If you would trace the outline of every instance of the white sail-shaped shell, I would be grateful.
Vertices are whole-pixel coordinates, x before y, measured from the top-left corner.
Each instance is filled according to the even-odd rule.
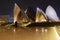
[[[49,19],[54,21],[58,21],[59,19],[59,17],[58,17],[56,12],[53,7],[49,5],[46,10],[46,14]]]
[[[17,18],[18,14],[21,10],[21,9],[15,2],[14,13],[14,24],[16,20],[17,22]]]
[[[36,22],[39,22],[46,21],[46,16],[44,12],[42,11],[43,10],[37,7],[36,16]]]

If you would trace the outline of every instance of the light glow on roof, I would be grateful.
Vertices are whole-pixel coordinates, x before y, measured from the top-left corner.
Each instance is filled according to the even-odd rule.
[[[46,14],[49,19],[51,20],[58,21],[59,19],[59,17],[58,17],[56,12],[53,7],[49,5],[46,10]]]
[[[41,22],[46,21],[47,18],[43,10],[37,7],[36,16],[36,22]]]

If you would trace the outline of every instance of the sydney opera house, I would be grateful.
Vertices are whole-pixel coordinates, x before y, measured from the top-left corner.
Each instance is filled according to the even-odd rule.
[[[3,40],[3,38],[6,38],[6,40],[11,39],[11,40],[40,40],[41,39],[41,40],[60,40],[60,20],[59,17],[57,16],[57,14],[55,10],[52,6],[48,5],[45,12],[43,10],[38,7],[36,8],[36,12],[33,10],[33,8],[30,7],[25,10],[21,9],[21,8],[19,8],[19,6],[18,7],[16,3],[14,8],[14,14],[13,14],[13,17],[10,19],[9,15],[0,15],[0,25],[2,27],[2,29],[0,28],[1,34],[3,30],[4,33],[2,34],[0,39],[2,39]],[[14,26],[18,26],[18,27],[14,28]],[[33,27],[33,26],[36,26],[36,27]],[[8,32],[10,30],[10,32]],[[13,32],[11,30],[13,30]],[[6,31],[7,33],[5,33]],[[5,27],[3,28],[3,27]],[[13,32],[15,32],[13,33]],[[4,34],[4,36],[3,35]],[[7,34],[5,35],[5,34]],[[7,36],[5,37],[5,36]],[[2,38],[2,37],[4,37]],[[1,30],[2,30],[2,31]],[[7,31],[8,30],[8,31]],[[7,37],[7,38],[6,38]]]

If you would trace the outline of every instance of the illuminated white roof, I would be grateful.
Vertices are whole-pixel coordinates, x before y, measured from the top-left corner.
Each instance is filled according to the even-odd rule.
[[[46,15],[43,10],[37,7],[36,15],[39,13],[37,12],[42,12],[42,13],[47,19]]]
[[[43,10],[37,7],[36,16],[36,22],[41,22],[46,21],[47,18],[45,12],[44,14]]]
[[[58,17],[56,12],[53,7],[49,5],[46,10],[46,14],[49,19],[51,20],[58,21],[59,19],[59,17]]]

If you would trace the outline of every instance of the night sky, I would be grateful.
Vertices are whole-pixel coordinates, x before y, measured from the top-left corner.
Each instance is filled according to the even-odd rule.
[[[28,6],[32,6],[36,11],[36,7],[37,7],[41,8],[45,13],[45,11],[48,5],[51,5],[56,11],[59,17],[60,17],[60,1],[58,0],[22,0],[18,2],[20,3],[20,4],[25,10]]]
[[[11,16],[13,14],[14,4],[15,3],[17,3],[19,7],[25,10],[28,6],[32,6],[34,9],[35,11],[37,6],[38,7],[41,8],[45,13],[45,11],[48,5],[50,5],[56,10],[57,14],[59,17],[60,19],[60,1],[58,0],[0,0],[0,15],[6,15],[10,14]]]

